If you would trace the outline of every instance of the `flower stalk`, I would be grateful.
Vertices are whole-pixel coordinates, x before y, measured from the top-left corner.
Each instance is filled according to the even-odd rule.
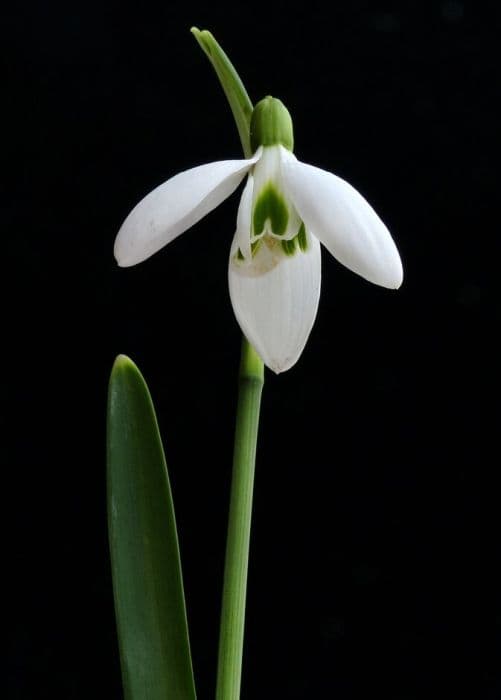
[[[241,683],[250,538],[256,453],[261,398],[264,381],[264,363],[245,336],[242,338],[232,475],[220,627],[216,696],[216,700],[239,700]],[[230,61],[210,32],[201,31],[194,27],[191,31],[213,65],[229,103],[237,126],[245,157],[249,159],[252,155],[250,137],[253,106],[241,80]]]
[[[261,397],[264,380],[264,369],[262,361],[247,340],[243,337],[239,378],[239,391],[237,411],[231,491],[221,617],[216,700],[237,700],[240,696],[244,634],[246,595],[256,450]]]

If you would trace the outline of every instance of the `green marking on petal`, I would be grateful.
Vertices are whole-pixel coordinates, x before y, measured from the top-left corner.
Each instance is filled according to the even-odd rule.
[[[290,240],[281,240],[280,243],[282,248],[284,252],[287,256],[293,256],[298,250],[302,252],[306,252],[308,248],[308,240],[304,224],[302,221],[298,232],[294,238]]]
[[[271,232],[277,235],[282,235],[286,232],[289,216],[288,208],[284,199],[271,180],[262,189],[255,203],[253,214],[253,222],[254,234],[258,235],[262,233],[268,220],[270,223]]]
[[[302,222],[297,235],[297,238],[300,249],[302,252],[306,252],[308,248],[308,241],[307,237],[304,223]]]
[[[245,260],[245,258],[240,248],[238,248],[236,256],[239,261],[241,261]]]
[[[297,236],[293,239],[289,240],[284,240],[280,241],[283,250],[287,256],[292,256],[295,254],[296,250],[296,246]]]

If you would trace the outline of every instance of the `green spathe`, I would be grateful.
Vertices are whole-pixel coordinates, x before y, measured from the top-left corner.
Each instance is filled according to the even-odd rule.
[[[230,60],[212,34],[207,30],[200,31],[197,27],[192,27],[191,32],[209,59],[216,73],[227,98],[235,120],[241,141],[245,157],[248,158],[252,155],[249,137],[249,127],[253,106],[242,82]]]
[[[291,151],[293,150],[293,128],[291,116],[287,109],[279,99],[267,96],[258,103],[254,108],[251,118],[250,133],[251,146],[253,153],[257,150],[259,146],[268,146],[281,145]]]

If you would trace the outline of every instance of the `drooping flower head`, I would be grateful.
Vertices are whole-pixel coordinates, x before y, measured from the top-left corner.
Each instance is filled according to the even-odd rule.
[[[318,307],[321,277],[320,242],[340,262],[369,281],[388,288],[399,288],[403,277],[401,260],[389,231],[365,199],[347,182],[329,172],[298,161],[293,154],[293,132],[291,116],[280,100],[268,96],[255,106],[251,121],[251,143],[254,153],[251,159],[215,162],[180,173],[152,191],[134,208],[122,225],[115,243],[115,256],[120,266],[134,265],[144,260],[192,226],[230,195],[248,174],[238,210],[236,230],[230,252],[229,267],[229,289],[235,315],[244,334],[268,367],[278,372],[288,369],[299,359],[312,327]]]

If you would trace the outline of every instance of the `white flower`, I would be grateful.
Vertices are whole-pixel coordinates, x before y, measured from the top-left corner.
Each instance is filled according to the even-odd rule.
[[[403,277],[401,260],[389,231],[365,199],[348,183],[335,175],[297,160],[291,151],[279,142],[268,145],[265,137],[251,159],[213,162],[178,174],[148,194],[132,211],[123,223],[115,242],[115,256],[120,266],[130,266],[143,261],[189,228],[228,197],[248,174],[239,205],[236,229],[229,258],[229,291],[235,315],[243,332],[268,367],[278,373],[290,368],[299,358],[311,330],[318,307],[321,277],[320,242],[341,263],[371,282],[389,288],[399,288]]]

